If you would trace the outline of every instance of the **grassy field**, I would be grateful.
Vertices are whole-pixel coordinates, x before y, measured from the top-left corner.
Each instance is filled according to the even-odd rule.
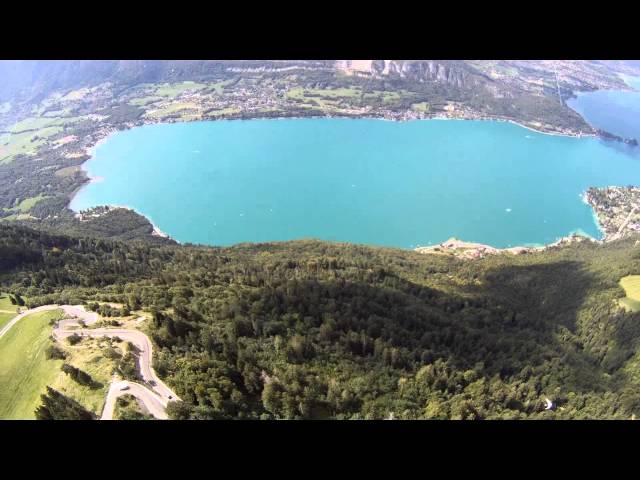
[[[0,311],[0,329],[4,327],[9,321],[10,320],[18,314],[14,313],[10,313],[2,311],[1,313]]]
[[[38,130],[51,125],[55,121],[55,117],[28,117],[12,125],[8,132],[15,133],[20,133],[26,131],[34,130]]]
[[[620,305],[624,307],[626,310],[635,312],[640,311],[640,275],[632,275],[621,278],[620,283],[621,287],[624,289],[627,296],[619,300]]]
[[[207,90],[206,88],[207,93],[214,93],[218,95],[222,95],[223,93],[224,87],[233,82],[235,80],[233,79],[229,79],[231,80],[227,80],[207,85]]]
[[[139,106],[143,106],[151,104],[159,101],[164,100],[164,98],[159,96],[149,96],[145,97],[131,99],[129,103],[133,105]]]
[[[55,110],[51,110],[44,113],[43,114],[44,117],[66,117],[70,114],[70,109],[66,108],[68,109]]]
[[[0,135],[0,162],[8,162],[15,156],[19,154],[33,154],[46,142],[48,138],[61,132],[65,126],[79,122],[88,118],[87,116],[57,117],[39,116],[37,117],[30,117],[14,124],[8,129],[8,133]]]
[[[29,131],[18,133],[0,135],[0,162],[8,162],[15,156],[19,154],[33,154],[37,151],[39,147],[46,143],[48,137],[52,136],[62,131],[62,127],[57,126],[53,126],[34,131]]]
[[[37,218],[27,213],[16,213],[18,214],[13,214],[2,218],[2,222],[3,221],[26,220],[35,219]]]
[[[380,91],[376,90],[369,93],[364,94],[365,99],[377,98],[381,98],[383,102],[388,103],[394,102],[399,100],[405,95],[409,93],[409,92],[403,90],[401,91]]]
[[[76,172],[80,172],[82,170],[81,167],[77,166],[72,166],[68,167],[65,167],[56,171],[55,175],[59,177],[64,177],[73,176]]]
[[[419,103],[414,103],[411,108],[416,111],[423,112],[427,112],[431,109],[428,102],[421,102]]]
[[[39,117],[30,117],[23,120],[12,125],[8,132],[15,133],[21,133],[26,131],[41,130],[48,127],[59,127],[72,124],[88,118],[84,116],[56,117],[52,116],[41,116]]]
[[[30,197],[23,200],[16,206],[10,209],[5,208],[5,210],[18,212],[21,213],[26,213],[41,200],[42,200],[48,197],[41,195],[34,197]]]
[[[200,83],[186,81],[188,82],[177,83],[173,84],[164,84],[160,86],[155,90],[154,94],[158,96],[167,97],[175,97],[188,90],[199,90],[208,86]]]
[[[74,101],[83,99],[91,90],[90,88],[86,87],[75,90],[74,90],[66,94],[62,99],[64,101]]]
[[[240,109],[235,107],[227,107],[227,108],[216,110],[211,111],[207,113],[207,116],[212,117],[213,117],[230,114],[237,113],[241,110]]]
[[[7,310],[16,311],[17,306],[12,304],[9,297],[7,293],[0,292],[0,310]]]
[[[361,89],[358,87],[345,88],[329,89],[307,89],[300,87],[295,87],[286,92],[287,97],[301,100],[301,99],[317,97],[344,98],[359,97],[361,94]]]
[[[0,340],[0,419],[33,419],[35,410],[40,403],[40,396],[45,390],[46,386],[51,384],[61,372],[62,360],[46,360],[45,355],[45,350],[50,341],[51,328],[50,321],[61,316],[60,310],[33,314],[26,317],[11,328]]]
[[[157,110],[155,110],[144,115],[153,118],[162,118],[167,116],[172,115],[178,112],[193,110],[199,111],[201,109],[197,104],[189,102],[176,102]]]
[[[220,81],[222,82],[206,84],[191,82],[186,82],[174,84],[165,84],[158,87],[150,84],[145,90],[146,96],[131,99],[128,103],[138,106],[148,106],[161,101],[177,97],[184,92],[188,90],[196,90],[201,91],[206,94],[211,94],[222,95],[225,86],[232,82],[233,80]]]
[[[97,384],[93,387],[84,386],[77,383],[67,375],[61,372],[50,384],[55,389],[77,401],[89,410],[99,416],[102,410],[115,365],[115,361],[104,356],[103,348],[110,344],[108,339],[87,339],[74,346],[70,346],[64,341],[61,345],[67,354],[66,362],[88,373]],[[124,345],[113,342],[114,347]]]
[[[108,339],[86,339],[73,347],[66,342],[58,343],[68,356],[64,361],[88,373],[96,384],[91,387],[79,384],[61,370],[62,360],[46,360],[44,351],[51,343],[50,336],[52,327],[50,321],[61,316],[60,310],[29,315],[12,327],[0,341],[0,419],[33,419],[35,410],[40,403],[40,394],[44,393],[46,386],[50,386],[77,401],[98,416],[102,411],[116,361],[105,356],[104,349],[110,345],[122,353],[124,343],[113,342]]]
[[[11,304],[10,300],[8,295],[4,293],[0,293],[0,329],[4,327],[12,318],[16,316],[17,305]]]

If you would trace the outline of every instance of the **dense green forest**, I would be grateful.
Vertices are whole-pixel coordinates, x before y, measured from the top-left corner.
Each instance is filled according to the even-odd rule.
[[[640,316],[620,310],[615,300],[625,295],[617,283],[621,277],[640,272],[640,249],[629,239],[603,245],[587,242],[521,255],[496,255],[473,261],[401,250],[312,241],[238,245],[230,248],[165,245],[57,235],[4,224],[0,229],[0,280],[3,290],[26,297],[28,305],[108,301],[153,312],[148,332],[155,344],[154,367],[184,401],[169,404],[172,419],[279,419],[292,418],[379,419],[383,418],[476,419],[629,418],[640,411],[640,358],[638,354]],[[545,410],[545,397],[553,401],[555,410]]]

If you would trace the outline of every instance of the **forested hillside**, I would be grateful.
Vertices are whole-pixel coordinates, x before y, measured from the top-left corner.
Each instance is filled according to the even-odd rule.
[[[169,404],[172,418],[453,418],[476,419],[509,418],[629,418],[640,410],[638,341],[640,337],[640,317],[620,309],[615,300],[625,295],[617,283],[621,277],[640,272],[640,252],[631,239],[604,245],[584,242],[533,254],[491,256],[474,262],[401,250],[311,241],[242,245],[226,248],[165,245],[58,236],[4,224],[0,229],[0,288],[26,296],[30,305],[110,301],[154,312],[148,332],[157,346],[154,355],[156,370],[185,402]],[[546,397],[553,401],[555,410],[544,410]]]

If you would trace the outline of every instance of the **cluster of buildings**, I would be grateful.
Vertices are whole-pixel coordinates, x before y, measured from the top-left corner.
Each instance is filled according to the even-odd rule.
[[[628,186],[630,187],[618,187],[590,188],[586,193],[584,197],[585,201],[593,208],[601,229],[605,235],[605,239],[612,240],[620,238],[632,233],[640,232],[640,188]]]

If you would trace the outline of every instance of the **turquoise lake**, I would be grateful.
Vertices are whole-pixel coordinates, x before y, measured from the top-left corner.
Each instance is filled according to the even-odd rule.
[[[452,120],[424,120],[399,123],[381,120],[321,118],[200,122],[150,125],[116,133],[95,149],[94,156],[84,166],[91,176],[102,178],[82,189],[71,203],[74,211],[105,204],[128,206],[149,217],[158,227],[178,241],[216,245],[309,238],[408,248],[439,243],[453,236],[499,247],[548,243],[577,230],[601,238],[591,208],[582,201],[581,194],[589,186],[640,184],[640,160],[631,150],[611,147],[611,143],[592,138],[574,138],[546,135],[504,122]]]

